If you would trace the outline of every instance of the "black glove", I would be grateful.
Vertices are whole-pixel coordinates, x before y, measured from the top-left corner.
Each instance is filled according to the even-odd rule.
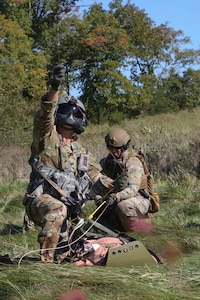
[[[108,184],[104,178],[99,178],[91,187],[91,188],[89,192],[86,196],[87,200],[94,200],[96,196],[96,195],[100,195],[103,196],[108,192],[109,188],[109,182]]]
[[[67,200],[67,201],[66,205],[69,210],[69,214],[70,218],[76,218],[79,214],[80,216],[81,211],[81,207],[78,199],[77,198],[73,198],[71,195]]]
[[[97,207],[101,205],[104,201],[104,198],[103,200],[102,196],[97,195],[94,200]]]
[[[56,63],[53,69],[53,73],[51,78],[50,81],[51,86],[53,90],[57,91],[64,80],[65,79],[64,66],[62,63]]]
[[[128,185],[129,183],[129,179],[127,175],[120,175],[114,182],[114,191],[117,192],[124,190]]]
[[[79,201],[71,196],[67,199],[67,205],[70,206],[74,206],[80,203],[79,202]]]

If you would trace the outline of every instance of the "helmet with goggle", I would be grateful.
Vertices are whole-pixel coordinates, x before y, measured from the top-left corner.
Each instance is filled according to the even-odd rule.
[[[107,134],[105,138],[105,141],[108,148],[123,148],[124,150],[128,149],[130,140],[130,136],[128,134],[124,129],[118,128],[113,128],[115,129],[111,129]]]
[[[74,97],[72,96],[67,96],[66,98],[64,97],[60,97],[58,101],[58,105],[55,116],[55,124],[58,126],[68,125],[72,127],[77,134],[83,133],[87,124],[85,112],[85,108],[82,102]]]

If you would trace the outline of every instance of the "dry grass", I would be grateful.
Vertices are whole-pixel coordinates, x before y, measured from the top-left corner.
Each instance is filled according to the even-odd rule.
[[[16,145],[12,145],[14,146],[1,147],[0,152],[0,181],[8,180],[12,182],[12,181],[17,180],[16,179],[21,181],[28,180],[30,172],[30,168],[28,164],[28,160],[30,153],[29,147],[27,146],[21,147],[23,146]]]
[[[174,113],[152,116],[146,116],[131,120],[124,120],[119,126],[127,130],[131,137],[131,146],[135,146],[137,149],[141,149],[147,156],[149,164],[157,178],[164,175],[188,173],[200,174],[200,142],[199,138],[200,126],[199,120],[200,108],[196,108],[193,112],[183,111],[178,113]],[[9,180],[11,181],[16,179],[25,180],[29,179],[30,168],[28,162],[30,151],[30,145],[14,145],[9,147],[1,146],[0,157],[0,180]],[[108,124],[100,125],[95,125],[89,124],[85,131],[79,138],[81,142],[87,149],[93,153],[98,161],[108,153],[105,145],[104,138],[110,127]]]

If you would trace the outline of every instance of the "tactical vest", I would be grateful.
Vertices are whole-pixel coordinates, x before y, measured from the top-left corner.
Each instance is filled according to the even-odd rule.
[[[88,171],[88,163],[89,155],[86,153],[79,153],[75,151],[73,157],[73,165],[71,170],[70,166],[70,162],[72,163],[69,156],[67,163],[63,164],[70,167],[64,170],[62,168],[62,164],[60,164],[60,168],[56,168],[51,166],[47,166],[42,163],[37,157],[31,156],[28,163],[32,166],[32,171],[30,176],[30,180],[28,188],[28,193],[34,195],[34,191],[38,190],[38,186],[42,186],[42,190],[40,187],[40,193],[45,193],[50,194],[54,197],[58,199],[60,198],[60,195],[54,186],[51,185],[47,179],[51,179],[60,188],[69,194],[76,191],[76,197],[82,200],[85,196],[88,191],[91,181],[87,173]],[[60,155],[59,161],[61,162],[64,156]],[[39,196],[37,193],[35,196]],[[73,169],[76,168],[76,170]]]
[[[114,184],[114,192],[119,192],[126,188],[128,185],[128,178],[126,174],[126,162],[129,158],[133,157],[137,157],[141,162],[143,166],[144,170],[144,174],[141,181],[140,188],[139,192],[146,198],[150,198],[150,200],[151,204],[148,212],[153,213],[157,212],[160,208],[160,200],[158,194],[155,192],[154,187],[154,179],[152,175],[149,171],[144,155],[141,151],[137,152],[133,150],[128,155],[124,162],[125,163],[121,163],[116,160],[110,155],[104,159],[101,163],[104,173],[115,181]]]
[[[154,180],[153,176],[150,172],[147,165],[144,154],[141,151],[137,152],[133,150],[134,151],[130,152],[128,158],[133,157],[137,157],[141,162],[143,166],[145,175],[142,178],[140,186],[140,190],[144,190],[147,189],[149,194],[151,204],[148,212],[151,214],[152,213],[156,213],[160,208],[160,199],[158,195],[155,191],[154,186]]]

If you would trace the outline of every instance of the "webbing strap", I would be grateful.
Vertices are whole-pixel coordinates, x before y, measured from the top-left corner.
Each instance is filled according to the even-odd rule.
[[[32,166],[35,171],[41,176],[42,176],[42,178],[50,184],[58,193],[66,199],[70,198],[69,197],[69,195],[57,185],[54,181],[47,177],[42,174],[42,172],[40,172],[34,165]]]

